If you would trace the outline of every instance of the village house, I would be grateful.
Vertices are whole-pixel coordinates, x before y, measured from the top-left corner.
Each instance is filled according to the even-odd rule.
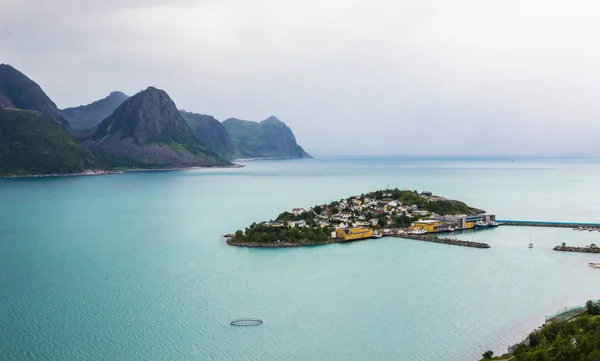
[[[306,221],[305,220],[302,220],[298,221],[292,221],[288,223],[291,228],[300,228],[307,227]]]
[[[293,208],[291,213],[295,216],[298,216],[305,213],[306,211],[302,208]]]
[[[283,223],[275,221],[271,221],[267,222],[261,222],[266,226],[275,227],[279,227],[283,226]]]

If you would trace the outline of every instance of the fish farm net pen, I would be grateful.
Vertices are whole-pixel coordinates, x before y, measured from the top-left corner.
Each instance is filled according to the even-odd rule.
[[[242,319],[237,319],[232,321],[231,324],[233,326],[256,326],[264,324],[262,323],[264,322],[260,319],[254,318],[240,318]]]

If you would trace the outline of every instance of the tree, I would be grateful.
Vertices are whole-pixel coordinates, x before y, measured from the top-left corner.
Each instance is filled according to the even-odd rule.
[[[586,305],[588,314],[593,315],[600,315],[600,306],[596,304],[592,301],[591,300],[587,302],[586,301]]]
[[[494,351],[489,350],[485,352],[482,355],[482,356],[484,360],[488,360],[492,359],[494,353],[492,352]]]
[[[239,230],[237,230],[235,234],[235,237],[233,237],[237,240],[242,240],[244,237],[243,231]]]
[[[595,350],[588,355],[586,360],[589,361],[600,361],[600,350]]]

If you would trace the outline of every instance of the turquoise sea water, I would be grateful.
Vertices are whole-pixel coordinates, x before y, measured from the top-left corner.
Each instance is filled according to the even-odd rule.
[[[600,255],[570,254],[550,250],[562,241],[580,246],[600,242],[600,232],[578,232],[567,229],[508,227],[461,234],[456,237],[489,243],[493,248],[484,250],[389,238],[308,248],[263,250],[228,247],[220,236],[257,221],[273,218],[281,211],[386,187],[413,188],[459,199],[507,219],[600,222],[600,162],[595,160],[541,160],[413,159],[389,158],[329,158],[302,160],[248,162],[246,168],[134,173],[89,177],[0,180],[0,360],[454,360],[476,360],[487,348],[500,352],[544,322],[544,316],[566,306],[600,298],[600,272],[587,267],[588,262],[600,262]],[[228,323],[237,317],[260,317],[266,322],[260,327],[235,328]],[[530,239],[536,246],[528,250]]]

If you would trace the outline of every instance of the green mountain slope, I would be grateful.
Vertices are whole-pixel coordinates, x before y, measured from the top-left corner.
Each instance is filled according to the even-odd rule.
[[[249,158],[310,158],[311,156],[307,153],[298,145],[294,135],[290,128],[284,123],[272,115],[271,117],[259,123],[231,118],[224,121],[223,125],[229,134],[233,139],[236,149],[242,157]]]
[[[39,112],[16,109],[0,109],[0,176],[9,176],[61,174],[67,174],[80,173],[103,168],[99,161],[64,129],[52,119],[43,115]]]
[[[11,66],[6,64],[0,64],[0,108],[16,108],[37,111],[52,119],[66,128],[70,127],[68,121],[63,117],[53,101],[46,95],[39,85]]]
[[[204,166],[221,166],[230,164],[213,152],[203,143],[194,136],[192,131],[181,116],[174,103],[165,91],[151,87],[125,100],[113,113],[100,124],[94,134],[83,143],[88,147],[101,155],[116,166],[129,167],[158,168],[170,168]]]
[[[236,150],[233,141],[224,127],[217,119],[209,115],[193,113],[180,110],[180,112],[186,122],[190,127],[196,137],[210,148],[211,150],[225,158],[230,159],[234,158],[236,154]]]

